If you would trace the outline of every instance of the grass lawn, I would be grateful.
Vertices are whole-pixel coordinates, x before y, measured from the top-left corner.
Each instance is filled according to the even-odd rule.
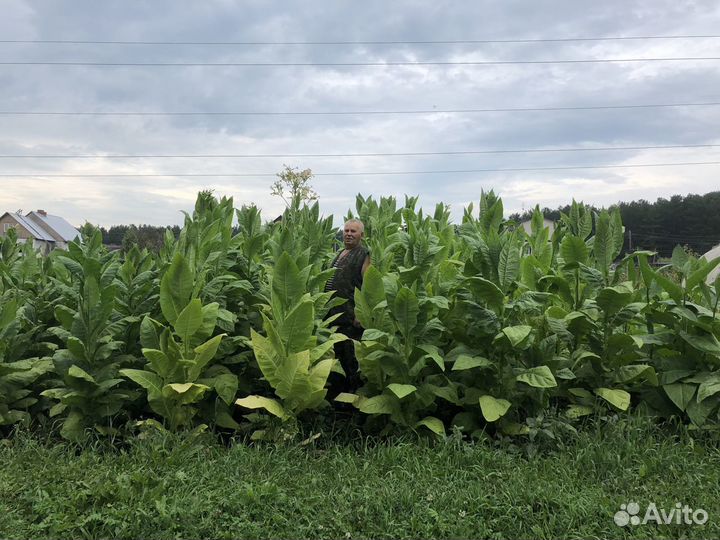
[[[0,443],[0,538],[594,538],[720,538],[720,451],[717,443],[689,432],[648,427],[648,420],[628,418],[610,425],[592,424],[573,439],[529,457],[522,447],[491,443],[471,444],[451,438],[438,444],[426,441],[357,441],[340,444],[320,438],[310,444],[260,445],[222,444],[209,437],[191,438],[159,434],[115,450],[99,444],[79,448],[21,433]],[[650,502],[669,513],[678,502],[709,513],[706,525],[615,525],[613,518],[622,503],[639,502],[641,518]]]

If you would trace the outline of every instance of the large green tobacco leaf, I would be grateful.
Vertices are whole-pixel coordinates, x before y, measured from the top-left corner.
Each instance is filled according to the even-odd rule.
[[[624,411],[627,410],[630,404],[631,397],[629,393],[624,390],[618,389],[598,388],[594,391],[598,396],[619,409]]]
[[[154,372],[164,378],[168,378],[173,372],[175,368],[174,364],[163,351],[156,349],[151,349],[143,348],[142,351],[143,355],[149,360]]]
[[[498,265],[498,274],[500,289],[507,292],[518,276],[520,267],[520,249],[517,241],[515,235],[510,235],[507,239],[501,250]]]
[[[528,337],[532,331],[532,327],[528,325],[520,325],[516,326],[508,327],[502,329],[503,334],[507,337],[512,347],[515,348],[521,347],[523,343]]]
[[[202,326],[203,319],[202,306],[201,301],[195,298],[186,305],[178,315],[173,325],[175,331],[184,343],[189,343],[192,335]]]
[[[483,416],[489,422],[494,422],[507,413],[511,405],[509,401],[502,399],[498,399],[489,395],[484,395],[479,398],[479,402]]]
[[[396,410],[396,406],[395,402],[391,396],[383,395],[385,394],[363,399],[358,402],[358,407],[360,411],[366,414],[391,414]]]
[[[596,266],[607,279],[610,265],[614,259],[614,249],[615,251],[613,231],[611,229],[611,223],[610,214],[605,210],[596,215],[595,234],[593,244],[593,252],[596,262]]]
[[[491,361],[485,358],[481,357],[473,357],[466,354],[461,354],[457,356],[457,357],[453,365],[452,371],[459,371],[471,369],[477,367],[489,367],[493,365]]]
[[[573,266],[577,267],[578,264],[586,264],[588,259],[588,254],[589,252],[584,240],[578,236],[570,235],[566,235],[563,239],[560,245],[560,253],[564,261],[566,266]]]
[[[599,307],[606,313],[611,316],[616,314],[632,300],[633,291],[629,284],[621,284],[616,286],[603,288],[598,294],[596,300]]]
[[[708,275],[720,262],[720,256],[710,261],[703,263],[700,267],[688,276],[686,283],[686,290],[690,291],[706,279]]]
[[[715,358],[715,363],[720,363],[720,341],[712,334],[696,335],[692,335],[682,330],[681,329],[678,333],[682,339],[694,348]]]
[[[526,369],[515,377],[518,382],[522,382],[536,388],[547,388],[556,387],[557,383],[549,367],[547,366],[540,366]]]
[[[205,392],[211,388],[203,384],[189,383],[172,383],[165,385],[162,389],[162,396],[167,399],[174,399],[181,405],[186,405],[195,403],[201,399],[205,393]]]
[[[672,384],[666,384],[662,386],[667,395],[681,411],[685,411],[688,405],[695,395],[697,386],[693,384],[679,383],[674,383]]]
[[[398,323],[398,330],[405,339],[408,339],[411,335],[418,322],[418,316],[420,312],[418,300],[414,293],[408,287],[402,287],[398,292],[393,305],[393,313]]]
[[[682,287],[663,275],[663,274],[659,272],[654,272],[654,278],[657,282],[669,295],[677,304],[681,304],[684,296],[683,292]]]
[[[309,345],[308,341],[313,332],[314,322],[314,305],[308,294],[307,300],[301,302],[296,305],[288,312],[279,329],[280,336],[286,348],[288,354],[299,352],[307,349]]]
[[[187,379],[194,382],[199,377],[205,367],[216,355],[221,342],[225,334],[220,334],[212,338],[194,349],[195,356],[190,359],[185,360],[184,364],[186,367]]]
[[[644,364],[638,364],[636,365],[631,365],[621,366],[616,373],[616,381],[620,383],[628,383],[642,379],[647,381],[651,386],[658,386],[658,378],[654,368],[652,366]]]
[[[387,386],[388,390],[389,390],[400,399],[402,399],[416,391],[418,389],[414,386],[409,384],[404,384],[392,383]]]
[[[309,376],[310,366],[310,355],[309,350],[304,350],[299,352],[289,354],[280,366],[277,372],[280,382],[275,389],[276,394],[281,398],[294,401],[299,401],[310,394],[313,390],[310,384]]]
[[[306,292],[306,283],[296,263],[287,252],[283,252],[277,261],[272,276],[272,289],[273,297],[279,300],[278,306],[281,306],[281,312],[276,315],[284,316],[286,312],[290,307],[295,305],[298,301]]]
[[[468,288],[472,291],[475,296],[484,302],[492,309],[498,311],[502,308],[504,301],[504,293],[499,287],[492,282],[481,277],[476,276],[467,279]]]
[[[282,359],[284,351],[278,350],[269,339],[251,329],[251,340],[256,359],[261,370],[268,383],[274,388],[283,382],[280,374],[282,367]]]
[[[288,415],[280,403],[276,400],[264,397],[262,396],[253,395],[237,399],[235,403],[240,406],[252,409],[256,409],[261,408],[267,410],[268,412],[281,419],[287,419]]]
[[[161,377],[156,374],[149,371],[132,369],[122,369],[119,373],[125,376],[144,388],[148,393],[148,400],[152,401],[160,398],[162,394],[163,381]]]
[[[171,264],[161,280],[160,289],[160,304],[163,315],[170,324],[174,324],[178,316],[187,305],[190,299],[193,289],[193,274],[187,261],[180,253],[176,253]]]
[[[697,401],[700,402],[720,392],[720,374],[715,373],[702,382],[698,387],[697,392]]]
[[[429,429],[434,433],[441,436],[445,435],[445,431],[443,422],[439,419],[435,417],[429,416],[422,419],[416,423],[415,427],[423,426]]]

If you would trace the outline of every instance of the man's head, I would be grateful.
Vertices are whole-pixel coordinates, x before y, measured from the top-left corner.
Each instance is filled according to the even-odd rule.
[[[343,235],[344,244],[346,249],[352,249],[358,246],[361,242],[364,235],[364,224],[359,220],[353,219],[348,221],[344,224]]]

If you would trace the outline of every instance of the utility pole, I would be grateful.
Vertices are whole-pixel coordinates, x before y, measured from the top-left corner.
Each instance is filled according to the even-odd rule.
[[[629,228],[628,230],[629,242],[629,249],[631,253],[633,251],[632,244],[632,232]]]

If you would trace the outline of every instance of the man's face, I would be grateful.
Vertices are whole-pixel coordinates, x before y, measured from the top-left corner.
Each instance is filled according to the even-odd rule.
[[[361,240],[363,236],[363,227],[360,223],[354,222],[349,222],[344,225],[344,233],[343,235],[345,248],[352,249],[360,244]]]

